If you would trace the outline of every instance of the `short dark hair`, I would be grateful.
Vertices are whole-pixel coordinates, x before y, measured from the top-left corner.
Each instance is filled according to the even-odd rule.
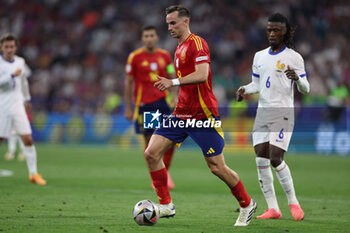
[[[296,47],[294,45],[293,39],[296,28],[297,27],[291,27],[289,23],[287,18],[283,15],[279,13],[274,13],[276,14],[272,14],[268,19],[268,22],[280,22],[280,23],[285,25],[287,30],[287,31],[283,39],[283,41],[287,47],[292,48]]]
[[[178,11],[176,12],[178,12],[178,16],[181,17],[185,17],[190,18],[190,12],[185,6],[181,5],[173,5],[167,8],[166,9],[166,15],[170,14],[170,13]]]
[[[20,45],[19,44],[19,42],[17,38],[17,37],[10,33],[7,33],[3,35],[0,39],[0,43],[2,46],[3,42],[8,41],[15,41],[16,46]]]
[[[268,19],[269,22],[279,22],[283,24],[287,24],[288,22],[287,18],[283,15],[279,13],[274,13],[276,14],[272,14]]]
[[[152,25],[147,25],[142,27],[142,32],[151,30],[155,30],[157,33],[156,27]]]

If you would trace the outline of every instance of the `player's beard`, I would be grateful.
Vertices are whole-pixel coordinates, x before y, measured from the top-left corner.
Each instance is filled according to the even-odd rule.
[[[147,44],[149,45],[146,45],[147,50],[152,51],[156,48],[156,45],[152,44]]]

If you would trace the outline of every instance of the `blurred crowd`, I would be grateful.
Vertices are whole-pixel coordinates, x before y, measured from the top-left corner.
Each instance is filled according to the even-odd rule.
[[[159,46],[166,49],[173,55],[178,42],[169,35],[165,21],[165,8],[173,4],[183,4],[191,10],[191,31],[201,36],[208,42],[211,52],[214,89],[220,105],[225,106],[233,102],[235,92],[239,86],[250,82],[252,60],[255,52],[268,46],[265,30],[268,15],[279,12],[287,16],[291,24],[297,27],[294,39],[296,49],[304,58],[311,88],[310,96],[296,96],[298,102],[304,105],[350,105],[350,2],[345,0],[252,0],[246,1],[218,0],[214,1],[196,0],[171,1],[153,0],[106,0],[102,1],[88,0],[2,0],[0,11],[0,34],[11,32],[18,36],[21,44],[19,54],[25,58],[32,71],[30,82],[33,111],[81,113],[118,113],[123,109],[124,67],[128,54],[142,45],[140,39],[142,25],[153,25],[157,27],[160,38]]]

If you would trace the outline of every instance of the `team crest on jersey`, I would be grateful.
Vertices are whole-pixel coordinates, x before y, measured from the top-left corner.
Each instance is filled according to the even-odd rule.
[[[147,60],[144,60],[141,64],[141,66],[148,66],[149,64]]]
[[[151,82],[155,82],[159,80],[157,77],[158,73],[158,71],[152,71],[148,73],[150,74],[149,75]]]
[[[156,71],[158,68],[158,64],[154,62],[153,61],[150,65],[150,67],[152,71]]]
[[[283,72],[281,71],[285,68],[285,64],[280,62],[282,61],[280,60],[279,59],[276,65],[277,69],[277,72]]]
[[[183,51],[181,53],[180,58],[182,63],[185,63],[186,56],[187,48],[183,49]]]

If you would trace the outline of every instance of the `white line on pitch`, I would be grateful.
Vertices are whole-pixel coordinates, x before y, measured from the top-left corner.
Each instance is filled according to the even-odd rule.
[[[0,169],[0,177],[4,177],[11,176],[14,174],[12,171],[3,169]]]

